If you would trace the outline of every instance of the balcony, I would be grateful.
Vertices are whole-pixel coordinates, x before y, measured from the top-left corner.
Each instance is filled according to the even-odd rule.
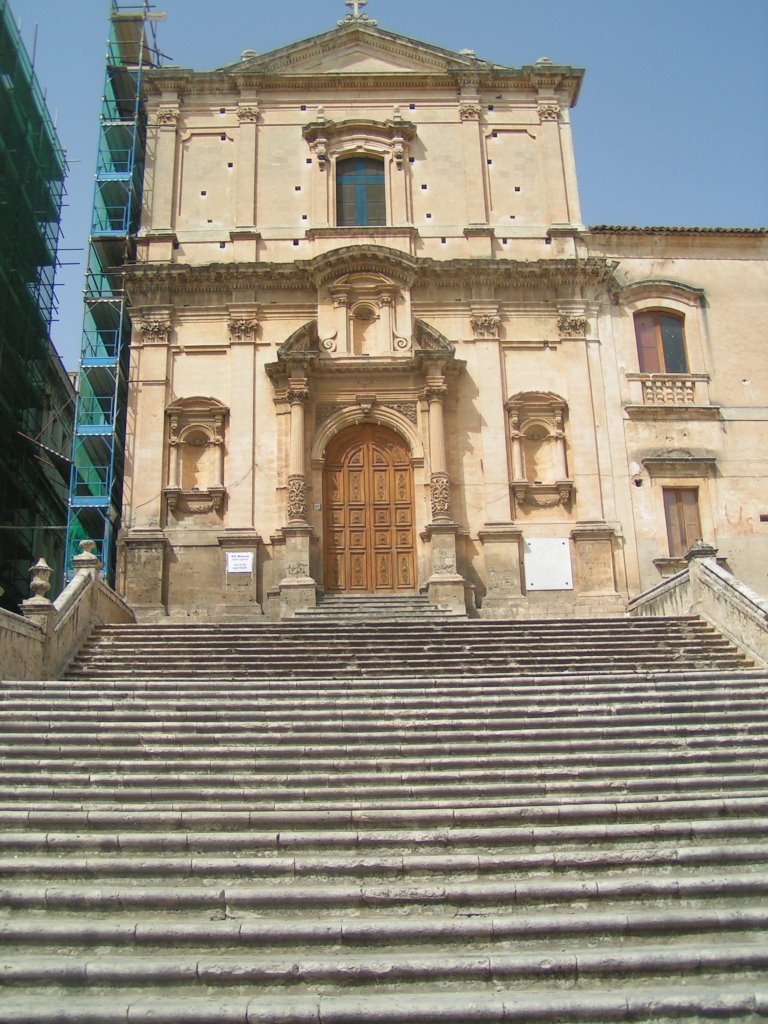
[[[711,403],[709,397],[709,384],[710,378],[708,374],[626,373],[626,379],[629,385],[629,400],[624,406],[631,419],[686,419],[693,418],[716,419],[719,415],[719,407]]]

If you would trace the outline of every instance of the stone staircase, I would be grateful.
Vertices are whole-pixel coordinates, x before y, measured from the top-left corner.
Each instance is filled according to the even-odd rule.
[[[287,624],[111,627],[99,630],[63,680],[0,686],[1,1024],[265,1023],[272,1024],[415,1024],[485,1022],[759,1021],[768,1017],[768,678],[697,619],[488,622],[364,603],[320,608]]]

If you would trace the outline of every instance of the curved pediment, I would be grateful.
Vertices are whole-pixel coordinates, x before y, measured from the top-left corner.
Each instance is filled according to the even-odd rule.
[[[414,322],[413,333],[415,348],[423,352],[438,352],[450,357],[455,354],[455,346],[433,326],[418,318]]]
[[[278,359],[282,360],[292,356],[302,356],[318,352],[320,345],[318,330],[318,323],[315,319],[306,323],[292,333],[278,349]]]
[[[317,287],[334,282],[344,275],[357,274],[374,275],[379,274],[408,286],[413,283],[419,264],[419,260],[398,250],[378,245],[355,245],[342,247],[320,255],[301,264]]]

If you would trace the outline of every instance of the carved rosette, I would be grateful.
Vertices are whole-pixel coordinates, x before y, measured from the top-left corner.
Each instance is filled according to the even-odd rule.
[[[158,109],[156,116],[156,122],[159,126],[176,127],[178,123],[180,112],[177,108],[171,107],[162,107]]]
[[[551,121],[559,121],[561,113],[559,104],[555,103],[549,103],[545,102],[538,105],[538,111],[540,122]]]
[[[501,319],[498,315],[486,314],[473,314],[470,318],[470,322],[475,338],[498,338],[501,323]]]
[[[479,120],[481,108],[478,104],[468,102],[459,104],[459,116],[462,121]]]
[[[258,320],[251,318],[241,318],[231,317],[228,322],[228,329],[232,340],[243,341],[253,340],[258,326]]]
[[[257,105],[244,105],[237,108],[237,117],[240,124],[253,124],[258,121],[259,113],[259,109]]]
[[[145,342],[153,344],[166,344],[169,342],[172,325],[170,320],[141,319],[138,324],[138,328],[142,338]]]
[[[588,322],[587,317],[567,314],[563,314],[558,317],[557,325],[561,340],[577,340],[585,338]]]
[[[445,522],[451,520],[450,491],[449,479],[447,473],[432,474],[430,482],[431,513],[433,522]]]
[[[305,478],[300,475],[293,475],[288,477],[287,492],[287,509],[289,522],[298,522],[305,523],[307,520],[307,487]]]

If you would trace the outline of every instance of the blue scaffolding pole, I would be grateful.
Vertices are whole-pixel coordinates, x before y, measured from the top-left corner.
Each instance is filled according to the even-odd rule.
[[[136,5],[110,0],[110,25],[91,226],[84,290],[84,315],[68,508],[66,577],[72,577],[72,557],[79,553],[79,540],[94,539],[108,581],[115,583],[116,543],[122,496],[127,387],[131,329],[124,284],[124,265],[134,259],[136,234],[139,226],[145,152],[145,120],[142,95],[142,73],[160,63],[156,42],[156,15],[148,0]]]

